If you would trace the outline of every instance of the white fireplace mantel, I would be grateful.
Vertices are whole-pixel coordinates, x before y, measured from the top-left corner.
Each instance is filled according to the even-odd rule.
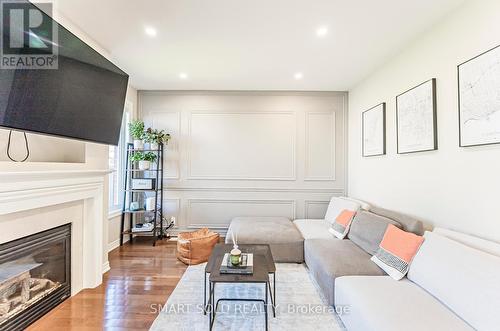
[[[0,218],[7,218],[11,214],[78,201],[83,203],[82,228],[82,271],[81,284],[76,284],[72,289],[73,293],[83,288],[93,288],[102,283],[103,245],[103,224],[104,186],[106,175],[110,172],[106,170],[63,170],[61,171],[50,171],[0,172]]]

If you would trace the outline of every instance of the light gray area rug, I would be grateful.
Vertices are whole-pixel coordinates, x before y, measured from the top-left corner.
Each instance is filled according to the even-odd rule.
[[[327,305],[319,293],[304,264],[277,264],[277,299],[276,318],[272,318],[272,309],[269,305],[269,330],[273,331],[298,330],[331,331],[344,330],[333,307]],[[152,326],[150,330],[156,331],[165,330],[188,331],[209,330],[209,316],[203,314],[203,276],[205,264],[187,267],[188,268]],[[232,302],[220,302],[213,330],[236,331],[250,331],[265,330],[263,303],[238,301]],[[264,284],[216,284],[216,298],[264,298]]]

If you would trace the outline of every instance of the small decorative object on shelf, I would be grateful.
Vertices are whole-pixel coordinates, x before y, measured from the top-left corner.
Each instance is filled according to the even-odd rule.
[[[146,211],[153,211],[155,208],[155,202],[156,202],[154,197],[150,197],[146,199],[145,208]]]
[[[138,190],[142,189],[145,190],[154,190],[155,188],[155,179],[153,178],[132,178],[131,187],[132,190]]]
[[[134,140],[133,143],[134,149],[143,149],[144,147],[144,140],[143,142],[144,136],[144,122],[140,121],[132,121],[129,125],[129,130],[131,135]]]
[[[145,223],[139,223],[135,225],[132,229],[132,232],[136,232],[134,233],[141,232],[148,232],[152,231],[154,227],[154,223],[152,222],[147,222]]]
[[[121,228],[120,245],[123,245],[124,237],[128,235],[132,244],[135,236],[149,236],[153,238],[153,247],[157,240],[166,238],[166,231],[167,227],[163,223],[163,143],[159,143],[156,150],[151,150],[136,149],[137,145],[130,143],[127,146],[124,193],[123,202],[123,209],[121,221]],[[129,230],[125,230],[125,223],[127,217],[129,221]],[[134,139],[139,135],[133,135]]]
[[[136,211],[140,210],[139,203],[140,202],[134,201],[130,203],[129,210],[132,211]]]

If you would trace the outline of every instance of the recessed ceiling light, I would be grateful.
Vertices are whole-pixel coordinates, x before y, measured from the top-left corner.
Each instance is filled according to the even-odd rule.
[[[145,26],[145,31],[146,35],[150,36],[151,37],[155,37],[157,34],[157,30],[155,28],[148,26],[146,28]]]
[[[294,74],[295,81],[296,80],[301,80],[303,78],[303,74],[302,72],[298,72]]]
[[[316,35],[319,37],[323,37],[327,35],[328,33],[328,27],[324,26],[319,27],[316,31]]]
[[[188,75],[185,73],[183,72],[179,74],[179,78],[184,80],[188,78]]]

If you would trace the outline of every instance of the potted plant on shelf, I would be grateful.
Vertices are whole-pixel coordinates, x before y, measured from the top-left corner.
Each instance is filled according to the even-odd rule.
[[[129,125],[129,130],[131,135],[133,139],[134,149],[143,149],[144,145],[143,138],[144,140],[144,122],[140,121],[132,121]]]
[[[134,152],[131,156],[131,160],[134,162],[138,162],[138,169],[141,170],[149,170],[151,166],[151,163],[156,161],[157,156],[155,153],[151,152],[143,153],[145,152]]]
[[[149,148],[152,150],[158,150],[159,148],[159,144],[164,143],[166,144],[170,138],[170,135],[165,133],[164,130],[160,130],[149,128],[144,132],[144,138],[147,143],[149,143]]]

